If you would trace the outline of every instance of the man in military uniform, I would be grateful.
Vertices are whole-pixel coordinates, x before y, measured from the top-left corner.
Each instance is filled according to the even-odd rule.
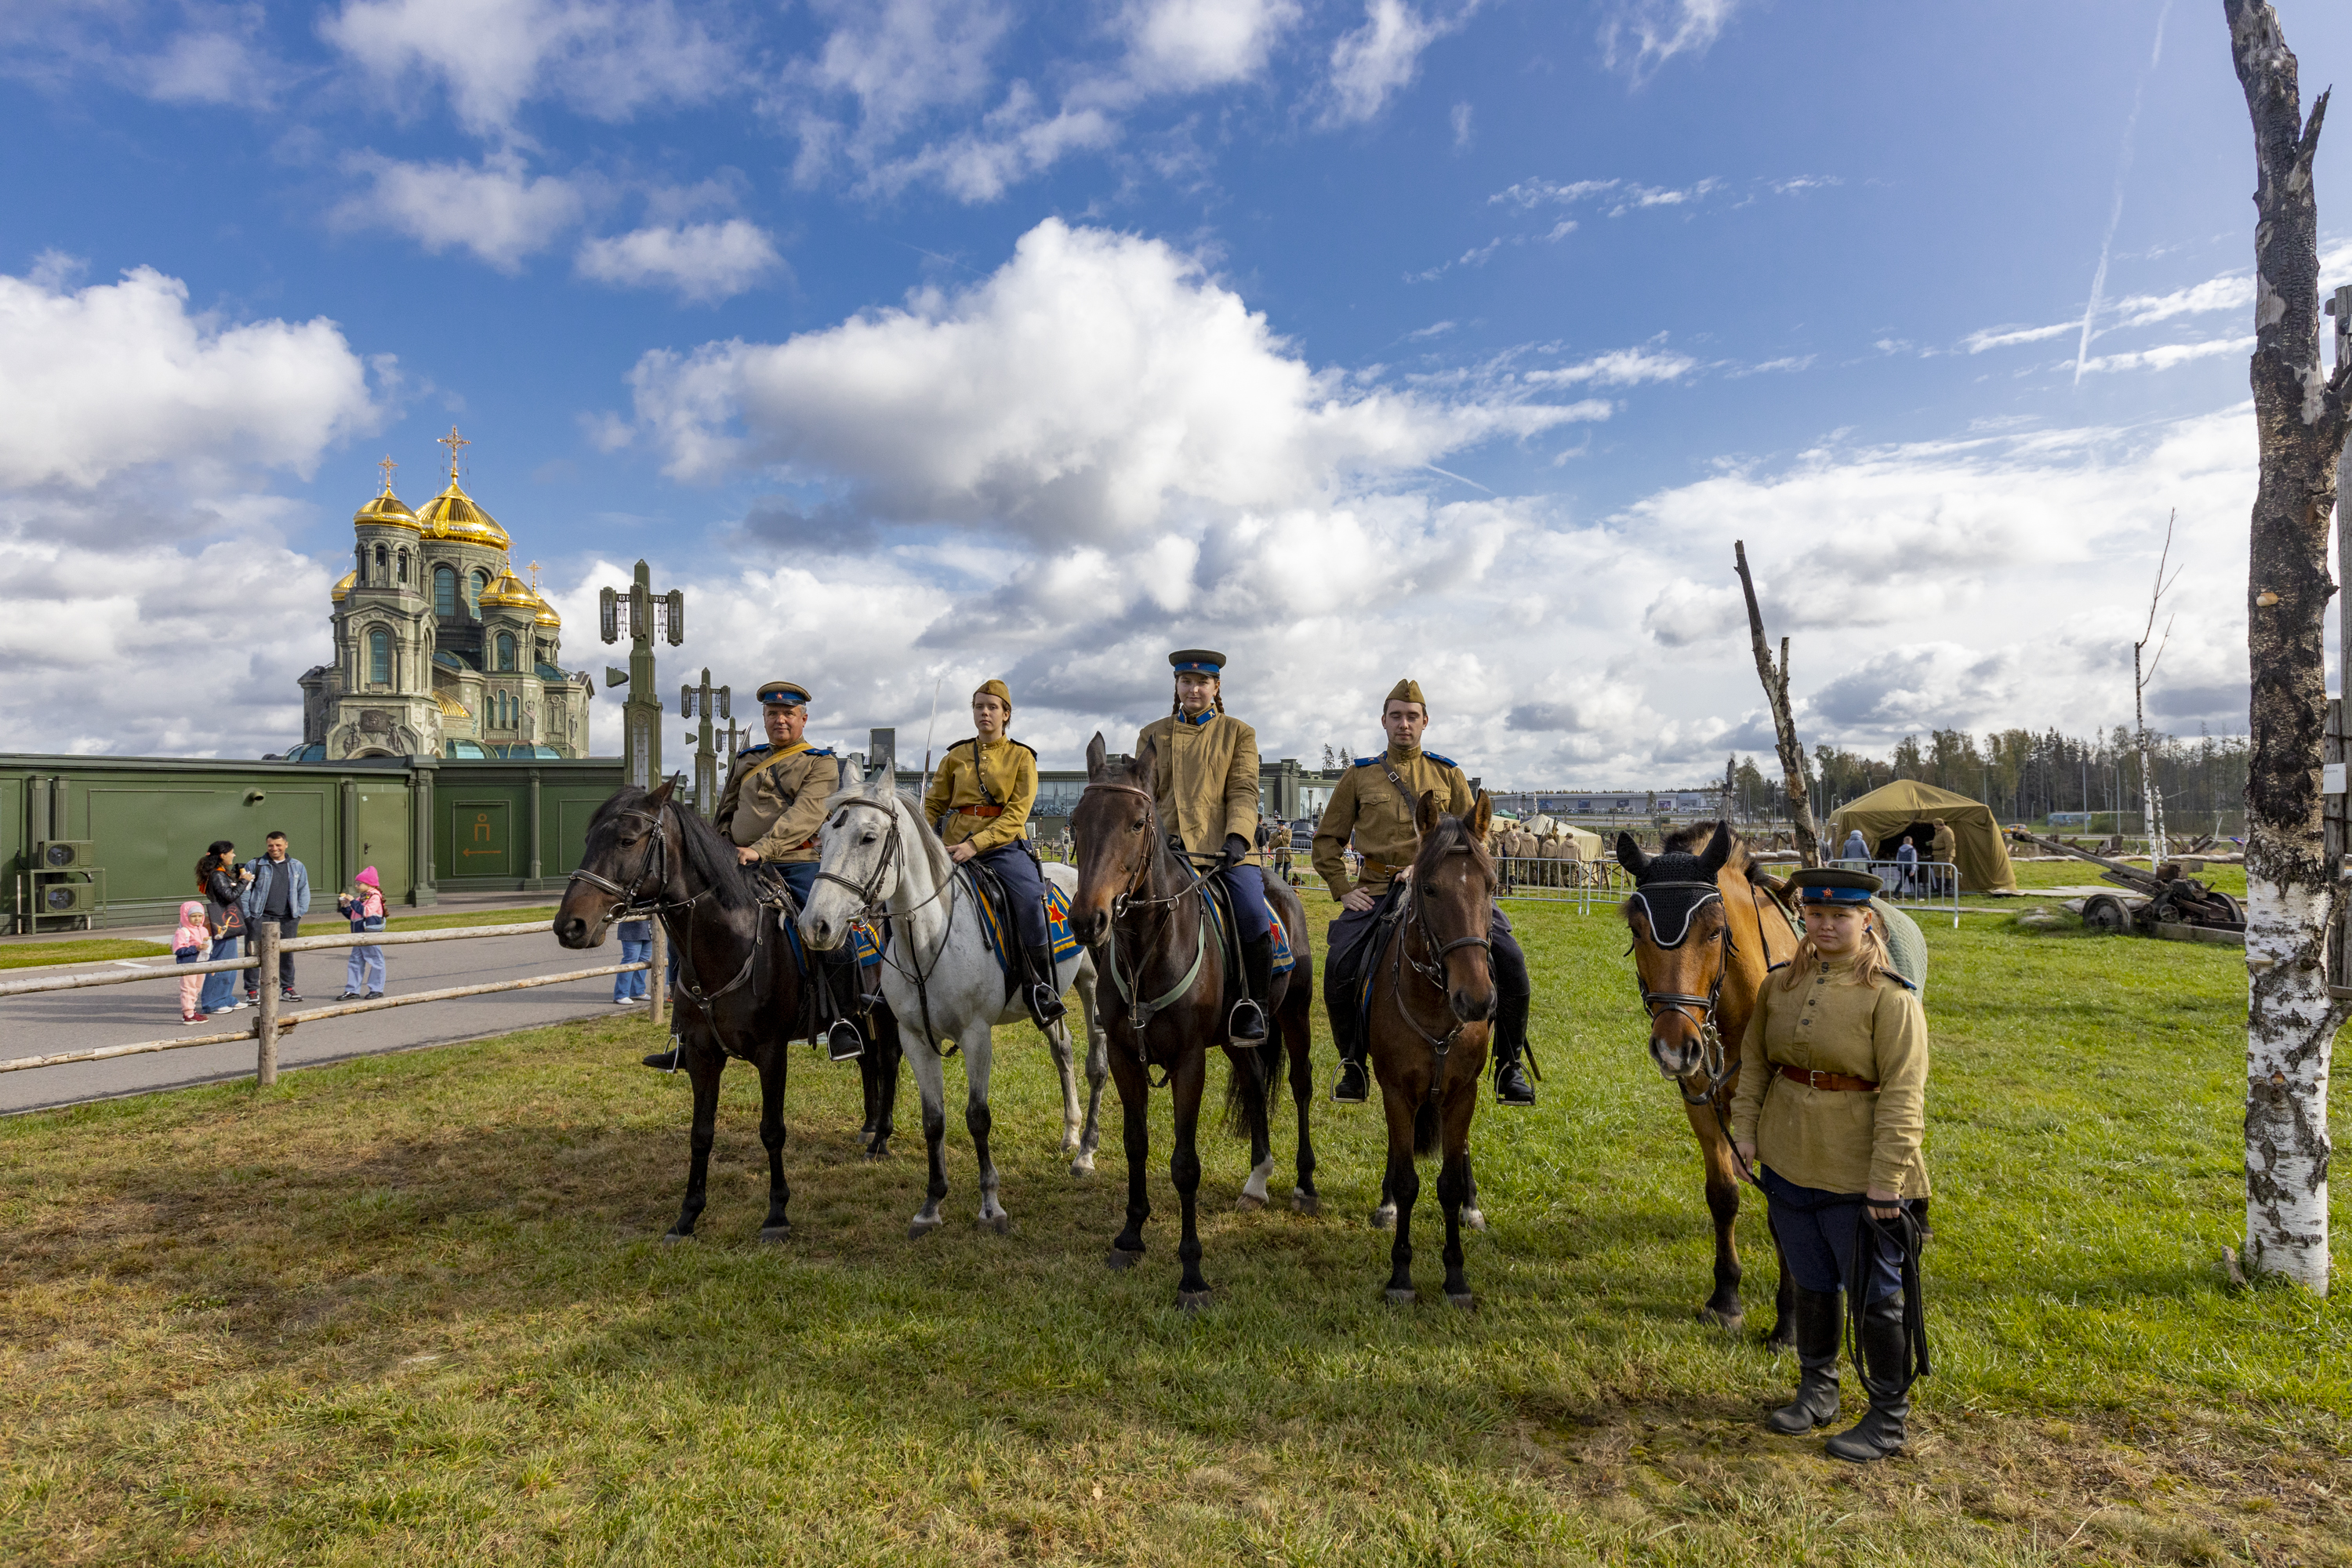
[[[824,802],[839,784],[839,764],[832,749],[814,747],[804,739],[810,694],[798,683],[776,679],[759,688],[767,743],[738,752],[712,822],[733,845],[740,866],[773,869],[803,906],[813,890],[819,865],[816,833],[823,821]],[[837,1003],[856,995],[856,970],[851,949],[845,944],[838,957],[821,956],[827,988]],[[841,1017],[827,1032],[832,1059],[847,1060],[862,1055],[862,1041],[854,1025]],[[672,1055],[664,1052],[646,1058],[648,1066],[669,1068]]]
[[[1228,1021],[1229,1037],[1237,1044],[1255,1044],[1266,1038],[1265,1006],[1271,986],[1273,945],[1261,869],[1249,862],[1258,816],[1259,754],[1253,728],[1225,714],[1221,695],[1223,653],[1189,648],[1170,655],[1176,679],[1172,713],[1142,728],[1133,751],[1139,756],[1148,742],[1156,750],[1153,791],[1158,816],[1172,847],[1200,866],[1213,862],[1237,918],[1246,991]]]
[[[1006,683],[992,678],[973,693],[971,706],[977,734],[951,744],[923,800],[923,818],[938,829],[958,864],[976,859],[995,874],[1007,891],[1026,971],[1025,998],[1034,1018],[1042,1029],[1065,1016],[1066,1010],[1054,982],[1055,971],[1047,929],[1042,874],[1024,834],[1039,790],[1034,750],[1005,734],[1012,709]]]
[[[1325,972],[1327,1009],[1341,1057],[1341,1072],[1331,1097],[1339,1103],[1364,1103],[1370,1087],[1356,1006],[1339,984],[1344,959],[1376,930],[1378,920],[1404,889],[1419,843],[1414,812],[1423,791],[1435,791],[1442,812],[1466,819],[1475,805],[1467,779],[1453,760],[1423,750],[1419,743],[1429,717],[1421,688],[1407,678],[1390,691],[1381,716],[1390,743],[1379,756],[1357,758],[1342,775],[1317,826],[1311,861],[1345,910],[1328,930]],[[1526,1049],[1530,986],[1525,957],[1503,912],[1496,907],[1488,931],[1499,1005],[1492,1037],[1497,1103],[1518,1108],[1534,1105],[1535,1094],[1520,1065]],[[1344,856],[1351,835],[1361,858],[1360,876],[1351,881]]]

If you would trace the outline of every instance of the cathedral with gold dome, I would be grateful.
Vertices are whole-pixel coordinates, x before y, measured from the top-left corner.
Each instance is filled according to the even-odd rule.
[[[451,449],[449,481],[441,492],[413,513],[393,492],[389,458],[382,492],[356,511],[354,566],[332,589],[333,661],[303,675],[304,742],[289,760],[331,761],[373,756],[573,758],[587,755],[591,677],[559,668],[561,619],[535,585],[514,573],[509,534],[459,486],[457,453],[467,442],[454,428],[441,442]]]

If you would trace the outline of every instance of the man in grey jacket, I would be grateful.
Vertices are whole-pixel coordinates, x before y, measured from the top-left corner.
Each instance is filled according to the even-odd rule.
[[[276,922],[283,940],[299,936],[299,921],[310,907],[310,890],[306,867],[289,854],[289,842],[283,831],[273,831],[267,836],[265,855],[248,863],[251,877],[239,901],[250,934],[264,921]],[[294,954],[280,949],[278,979],[283,1001],[301,1001],[296,989]],[[248,972],[247,996],[255,998],[264,979],[257,970]]]

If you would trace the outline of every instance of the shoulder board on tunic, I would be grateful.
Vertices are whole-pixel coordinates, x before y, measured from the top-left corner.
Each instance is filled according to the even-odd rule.
[[[1034,760],[1038,756],[1034,749],[1026,743],[1008,736],[1006,740],[1012,744],[1017,746],[1030,753]]]
[[[1428,759],[1443,766],[1451,768],[1459,766],[1453,759],[1433,752],[1423,751],[1423,755]]]
[[[1916,992],[1918,988],[1906,977],[1891,969],[1882,969],[1879,973],[1879,978],[1892,980],[1908,991]]]
[[[832,757],[836,753],[830,748],[822,748],[812,746],[806,749],[802,754],[819,757]]]
[[[1378,756],[1366,756],[1353,759],[1353,767],[1374,767],[1378,766],[1381,759]]]
[[[977,736],[968,736],[957,740],[950,743],[946,750],[950,753],[960,748],[973,745],[977,740]]]
[[[736,752],[736,761],[764,755],[772,750],[772,745],[763,744],[759,746],[741,749]]]

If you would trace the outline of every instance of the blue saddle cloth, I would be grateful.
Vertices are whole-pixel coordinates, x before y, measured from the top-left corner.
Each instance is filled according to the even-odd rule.
[[[1081,947],[1070,928],[1068,900],[1058,886],[1048,879],[1045,884],[1045,906],[1052,960],[1057,967]],[[1000,910],[992,899],[977,895],[973,900],[979,910],[984,944],[1002,967],[1010,973],[1010,943],[1003,925],[1010,913]],[[968,869],[959,872],[976,888]]]
[[[1286,930],[1277,916],[1272,921],[1269,931],[1273,942],[1273,961],[1270,974],[1286,973],[1295,967],[1295,956],[1288,943]],[[1226,900],[1220,895],[1206,900],[1215,939],[1222,948],[1224,944],[1229,910]]]

